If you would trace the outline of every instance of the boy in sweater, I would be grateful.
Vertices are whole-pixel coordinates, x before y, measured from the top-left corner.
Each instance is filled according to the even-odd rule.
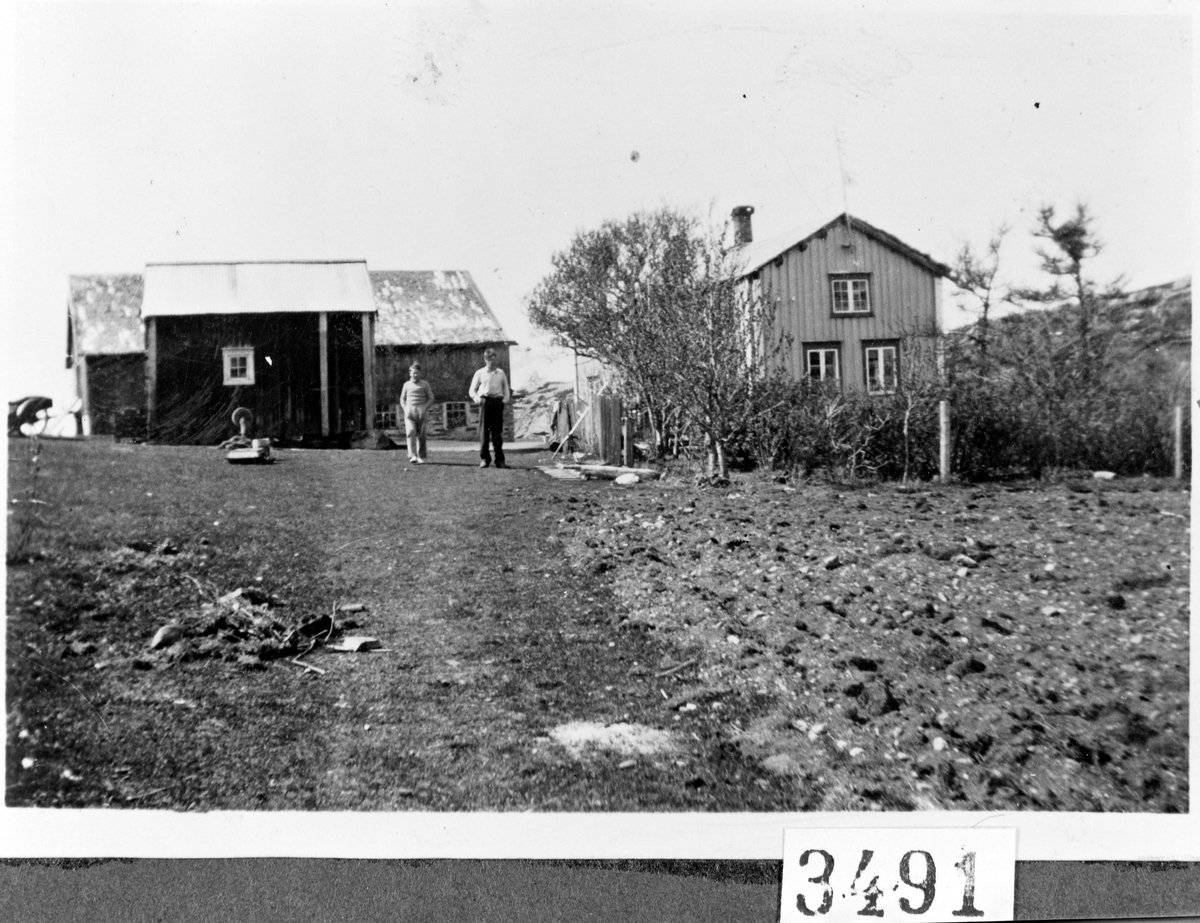
[[[427,381],[421,379],[421,366],[415,362],[410,368],[410,378],[404,385],[401,392],[400,402],[404,409],[405,429],[410,463],[424,464],[426,456],[426,427],[427,413],[434,400],[433,392]]]

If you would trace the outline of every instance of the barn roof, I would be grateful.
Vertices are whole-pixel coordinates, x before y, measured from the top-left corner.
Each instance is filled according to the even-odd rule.
[[[111,275],[72,275],[69,279],[69,351],[75,354],[102,355],[140,353],[145,349],[141,315],[143,288],[142,276],[129,274]]]
[[[458,345],[492,343],[511,343],[468,271],[371,271],[370,275],[377,311],[375,333],[375,344],[403,346],[439,344]]]
[[[839,225],[846,225],[911,260],[937,276],[949,276],[950,268],[906,244],[894,236],[875,227],[862,219],[843,213],[818,229],[806,235],[801,232],[788,232],[744,245],[738,255],[745,273],[751,273],[792,248],[819,236],[823,236]]]
[[[225,314],[327,312],[374,312],[375,306],[365,261],[314,262],[151,263],[146,267],[142,317]]]

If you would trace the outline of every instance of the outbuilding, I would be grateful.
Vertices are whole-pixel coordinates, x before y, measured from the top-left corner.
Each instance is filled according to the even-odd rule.
[[[149,264],[144,275],[74,276],[70,279],[68,365],[76,368],[85,434],[140,434],[164,443],[216,444],[230,434],[232,409],[245,405],[255,414],[254,433],[292,445],[347,444],[354,433],[379,429],[394,437],[404,432],[398,396],[412,361],[420,361],[439,401],[433,410],[434,434],[469,436],[477,419],[466,395],[472,374],[482,363],[482,349],[492,345],[508,373],[510,342],[468,272],[370,272],[363,260]]]

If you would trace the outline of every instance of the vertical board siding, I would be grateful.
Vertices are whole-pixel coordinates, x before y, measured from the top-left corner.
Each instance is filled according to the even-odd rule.
[[[471,401],[468,393],[474,373],[484,365],[483,346],[377,346],[375,350],[375,402],[398,406],[404,382],[409,379],[409,368],[415,361],[421,364],[423,377],[433,390],[435,403],[431,410],[428,424],[430,435],[445,435],[460,438],[476,438],[480,411]],[[467,403],[467,428],[448,431],[445,426],[444,405],[448,402]],[[512,379],[508,345],[490,344],[497,354],[497,365]],[[514,423],[511,404],[506,408],[504,428],[506,439],[513,439]],[[403,434],[402,415],[397,432]]]
[[[843,385],[863,389],[865,380],[863,342],[877,340],[901,340],[910,335],[927,333],[937,327],[936,278],[930,271],[855,229],[849,235],[853,248],[841,246],[848,234],[843,227],[835,227],[823,238],[810,238],[804,251],[794,247],[783,254],[781,266],[769,261],[760,271],[764,290],[775,297],[777,304],[776,323],[779,331],[793,339],[783,366],[796,379],[804,375],[804,349],[810,343],[839,343]],[[864,317],[833,317],[830,275],[843,272],[869,272],[872,315]],[[901,355],[902,371],[908,357]]]

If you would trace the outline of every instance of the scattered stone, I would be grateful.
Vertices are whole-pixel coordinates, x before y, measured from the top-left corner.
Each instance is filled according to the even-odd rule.
[[[969,656],[953,662],[949,667],[947,672],[955,676],[960,678],[969,673],[981,673],[986,671],[986,663],[973,656]]]
[[[978,562],[973,558],[965,554],[960,553],[956,555],[951,559],[952,563],[957,564],[965,568],[974,568],[978,566]]]
[[[626,473],[615,478],[614,483],[620,486],[631,486],[640,482],[639,476],[633,473]]]
[[[345,613],[356,613],[365,611],[367,607],[365,604],[358,602],[352,602],[348,603],[345,603],[338,607],[338,612]]]
[[[939,736],[934,739],[932,743],[933,749],[938,752],[945,751],[948,745],[944,738]]]
[[[149,646],[151,650],[155,650],[170,646],[183,638],[185,634],[182,628],[177,623],[169,623],[160,628],[156,633],[152,639]]]
[[[849,665],[859,670],[866,672],[874,672],[878,670],[879,664],[875,659],[862,656],[853,656],[848,659]]]
[[[1064,610],[1056,606],[1049,605],[1041,608],[1040,613],[1046,617],[1057,617],[1065,614]]]
[[[1093,473],[1093,478],[1097,480],[1106,480],[1110,481],[1116,478],[1115,473],[1108,471],[1097,471]]]
[[[637,765],[637,761],[633,759],[629,759],[619,763],[617,769],[622,770],[632,768]],[[636,478],[636,475],[632,476]]]
[[[833,570],[841,567],[843,563],[841,560],[839,555],[833,554],[824,558],[821,563],[822,567],[827,570]]]
[[[1105,604],[1110,608],[1116,610],[1122,610],[1126,608],[1126,598],[1120,593],[1113,591],[1109,591],[1104,598]]]

